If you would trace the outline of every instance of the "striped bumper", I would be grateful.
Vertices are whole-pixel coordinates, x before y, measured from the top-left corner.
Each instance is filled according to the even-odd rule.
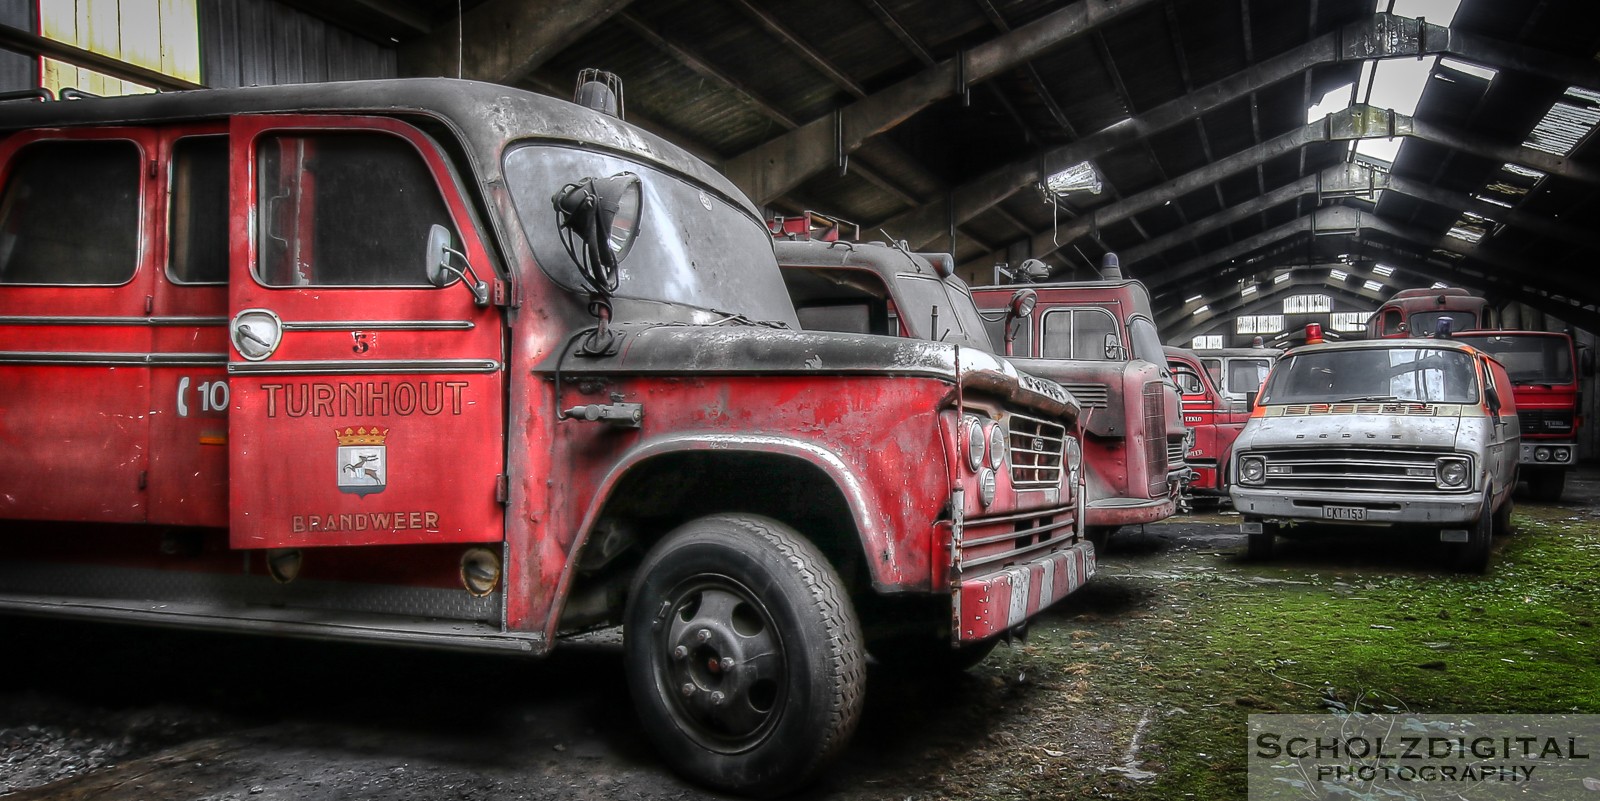
[[[1084,540],[1064,550],[1051,552],[1027,563],[962,581],[956,587],[956,615],[958,639],[963,642],[986,640],[1022,624],[1026,620],[1082,586],[1095,572],[1095,556],[1093,546]]]

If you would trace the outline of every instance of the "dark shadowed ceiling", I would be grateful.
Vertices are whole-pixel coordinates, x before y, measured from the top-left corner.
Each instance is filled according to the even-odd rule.
[[[860,223],[872,238],[906,240],[916,249],[953,251],[966,276],[988,283],[995,264],[1041,257],[1059,278],[1088,277],[1107,250],[1152,288],[1167,338],[1174,341],[1314,285],[1353,308],[1370,308],[1397,288],[1444,282],[1530,306],[1590,330],[1600,330],[1600,291],[1592,267],[1600,251],[1600,170],[1586,125],[1595,104],[1569,87],[1600,91],[1600,4],[1590,0],[1464,0],[1450,28],[1375,12],[1374,0],[723,0],[484,0],[459,4],[453,0],[359,0],[330,10],[304,1],[297,5],[380,40],[399,43],[402,74],[458,74],[570,97],[578,69],[597,66],[622,77],[627,119],[663,134],[717,164],[774,215],[814,210]],[[1307,110],[1327,92],[1358,80],[1366,58],[1435,59],[1452,58],[1434,71],[1412,116],[1360,105],[1307,125]],[[1046,177],[1084,161],[1093,166],[1099,187],[1046,197]],[[1393,165],[1355,160],[1352,139],[1404,137]],[[1525,147],[1536,126],[1559,101],[1569,141]]]

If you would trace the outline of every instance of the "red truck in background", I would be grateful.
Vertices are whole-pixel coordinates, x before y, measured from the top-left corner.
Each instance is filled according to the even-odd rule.
[[[1076,503],[1066,472],[1071,399],[982,351],[936,342],[800,330],[761,215],[729,181],[679,147],[619,119],[604,76],[580,84],[589,108],[498,85],[439,79],[289,85],[0,106],[0,612],[541,656],[570,634],[623,623],[625,675],[644,729],[672,768],[713,787],[771,796],[813,778],[849,741],[863,708],[867,653],[887,643],[950,660],[984,650],[1086,578],[1093,549],[1076,539]],[[1020,482],[999,465],[1028,465]]]
[[[1245,402],[1229,400],[1217,387],[1201,356],[1194,351],[1167,345],[1165,349],[1169,368],[1180,393],[1184,424],[1192,433],[1185,460],[1193,472],[1193,476],[1186,488],[1188,492],[1223,500],[1228,496],[1226,469],[1233,444],[1249,419],[1250,411]]]
[[[1513,385],[1522,437],[1518,468],[1534,499],[1549,502],[1560,500],[1568,471],[1577,463],[1577,437],[1583,422],[1580,378],[1593,372],[1592,355],[1586,350],[1580,354],[1568,333],[1498,329],[1498,315],[1486,299],[1461,288],[1403,289],[1379,307],[1365,325],[1369,337],[1434,336],[1442,318],[1449,318],[1450,335],[1494,356],[1508,369]]]
[[[1464,331],[1453,337],[1492,355],[1505,366],[1512,383],[1522,437],[1518,465],[1534,499],[1549,502],[1559,501],[1564,489],[1566,475],[1577,460],[1577,437],[1583,422],[1580,364],[1571,336],[1565,333],[1524,331]]]
[[[1120,526],[1156,522],[1173,515],[1191,471],[1185,460],[1188,433],[1183,423],[1179,395],[1171,377],[1145,285],[1123,277],[1113,255],[1103,268],[1102,280],[977,287],[971,290],[978,307],[997,319],[988,329],[997,349],[1014,349],[1018,368],[1059,382],[1082,404],[1087,483],[1086,523],[1092,540],[1103,544]],[[1020,290],[1032,292],[1031,308],[1021,316],[1005,315],[1005,325],[998,324],[1001,314],[1018,311],[1013,301]]]

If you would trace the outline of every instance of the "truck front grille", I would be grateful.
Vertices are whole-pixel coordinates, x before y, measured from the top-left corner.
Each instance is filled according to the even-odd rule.
[[[1571,409],[1519,409],[1518,416],[1522,435],[1568,435],[1573,433],[1573,415]]]
[[[1018,490],[1041,489],[1057,489],[1062,475],[1065,428],[1059,424],[1014,413],[1009,416],[1010,427],[1009,458],[1012,485]]]
[[[1107,385],[1096,383],[1064,383],[1060,385],[1073,395],[1082,408],[1107,408],[1109,404],[1109,389]]]
[[[1150,382],[1145,385],[1142,393],[1145,430],[1145,456],[1148,472],[1147,497],[1154,498],[1164,497],[1168,494],[1167,489],[1168,457],[1164,398],[1165,386],[1160,382]]]
[[[1075,541],[1073,508],[1069,506],[991,517],[967,518],[956,546],[955,578],[960,579],[989,573],[1036,558],[1045,553],[1070,546]]]
[[[1250,486],[1270,490],[1302,490],[1353,493],[1438,493],[1435,466],[1439,457],[1457,455],[1453,453],[1372,448],[1306,448],[1255,452],[1247,455],[1264,457],[1266,461],[1265,484]]]

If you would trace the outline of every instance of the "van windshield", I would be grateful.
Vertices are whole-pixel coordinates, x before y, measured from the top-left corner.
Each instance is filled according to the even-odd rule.
[[[1269,379],[1261,403],[1324,403],[1378,401],[1407,401],[1437,403],[1476,403],[1478,399],[1477,377],[1472,355],[1458,351],[1423,347],[1397,347],[1393,348],[1358,348],[1287,354],[1283,357]]]
[[[643,205],[637,238],[620,268],[616,296],[739,314],[756,321],[775,321],[799,328],[772,250],[771,235],[761,222],[716,194],[680,176],[605,153],[545,143],[530,143],[512,148],[505,157],[505,176],[526,236],[541,269],[559,285],[582,294],[588,289],[562,243],[552,198],[569,183],[630,172],[641,178]]]

